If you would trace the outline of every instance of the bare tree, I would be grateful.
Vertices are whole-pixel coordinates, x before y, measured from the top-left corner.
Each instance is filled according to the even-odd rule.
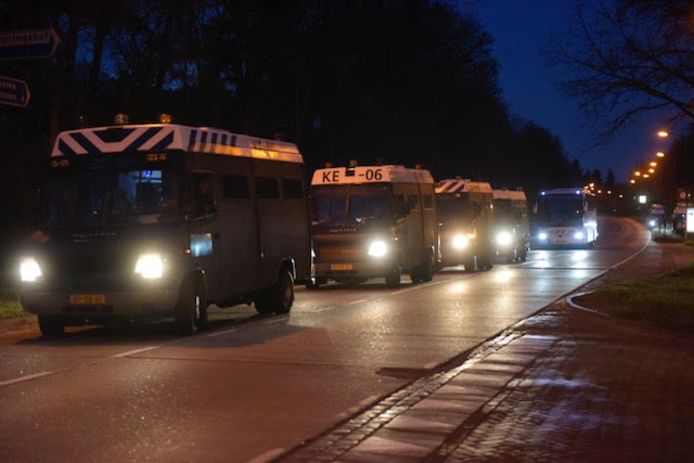
[[[584,1],[576,7],[574,24],[564,36],[556,38],[551,49],[552,62],[562,69],[562,89],[569,95],[576,98],[587,115],[602,120],[610,120],[604,135],[612,134],[637,114],[661,108],[673,108],[673,118],[694,118],[694,3],[690,0],[614,0],[595,3]]]

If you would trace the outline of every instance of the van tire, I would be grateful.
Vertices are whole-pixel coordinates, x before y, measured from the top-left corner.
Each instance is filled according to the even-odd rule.
[[[411,278],[413,283],[424,282],[428,282],[432,280],[436,269],[436,265],[434,257],[431,252],[427,252],[425,260],[418,268],[416,271],[411,274]]]
[[[391,288],[396,288],[400,286],[401,272],[399,268],[388,274],[387,274],[385,278],[385,283],[386,287]]]
[[[290,270],[282,269],[274,285],[260,292],[254,300],[256,311],[260,314],[270,314],[275,313],[282,314],[290,312],[294,301],[294,280]]]
[[[51,337],[58,336],[63,334],[65,329],[65,320],[61,317],[45,315],[38,315],[38,323],[41,333],[43,337]]]
[[[477,264],[479,269],[484,270],[491,270],[493,267],[493,263],[491,258],[489,254],[486,254],[478,258]]]
[[[474,272],[476,260],[474,255],[467,257],[463,260],[464,272],[469,273]]]
[[[197,333],[205,327],[207,320],[207,307],[201,290],[192,283],[188,283],[183,290],[180,297],[175,310],[175,321],[176,329],[179,334],[189,336]]]

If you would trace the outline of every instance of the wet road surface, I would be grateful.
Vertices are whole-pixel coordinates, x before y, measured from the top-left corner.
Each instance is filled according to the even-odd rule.
[[[404,279],[400,289],[388,289],[378,280],[353,288],[329,286],[316,291],[298,289],[296,303],[290,315],[258,317],[251,306],[213,312],[211,329],[192,339],[173,335],[168,324],[152,324],[114,333],[101,328],[73,329],[64,338],[45,340],[35,330],[0,335],[0,459],[4,461],[104,460],[171,461],[246,461],[255,457],[268,458],[327,429],[390,392],[477,345],[641,250],[648,237],[639,224],[628,219],[602,219],[599,245],[593,250],[533,250],[525,264],[497,265],[491,272],[467,274],[456,268],[443,270],[430,283],[414,286]]]

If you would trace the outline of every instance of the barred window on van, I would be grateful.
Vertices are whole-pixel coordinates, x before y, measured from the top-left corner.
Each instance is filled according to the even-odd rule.
[[[222,177],[222,182],[225,199],[246,199],[250,198],[248,179],[246,176],[230,175],[226,175]]]
[[[423,198],[424,209],[429,209],[433,207],[433,200],[432,195],[424,195]]]
[[[304,194],[302,182],[300,179],[291,179],[283,178],[282,183],[283,195],[284,199],[299,199],[303,198]]]
[[[262,177],[257,177],[255,181],[256,190],[256,194],[258,199],[280,199],[278,183],[276,178]]]

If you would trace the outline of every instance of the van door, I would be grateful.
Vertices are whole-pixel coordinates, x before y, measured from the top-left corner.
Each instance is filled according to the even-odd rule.
[[[407,219],[407,245],[403,263],[402,264],[404,269],[410,269],[420,264],[423,260],[424,243],[422,210],[421,197],[418,184],[407,185],[406,192],[406,201],[410,210]]]
[[[207,288],[206,297],[210,300],[217,299],[219,292],[219,266],[218,261],[221,254],[218,216],[217,211],[217,199],[214,174],[207,172],[194,172],[189,175],[188,190],[188,218],[190,238],[189,249],[194,263],[205,272]]]
[[[221,187],[222,199],[220,203],[221,245],[220,264],[221,281],[220,285],[225,298],[242,295],[260,288],[259,277],[260,255],[258,239],[258,231],[257,216],[251,196],[250,183],[251,177],[246,173],[236,171],[232,174],[225,174],[221,176]]]

